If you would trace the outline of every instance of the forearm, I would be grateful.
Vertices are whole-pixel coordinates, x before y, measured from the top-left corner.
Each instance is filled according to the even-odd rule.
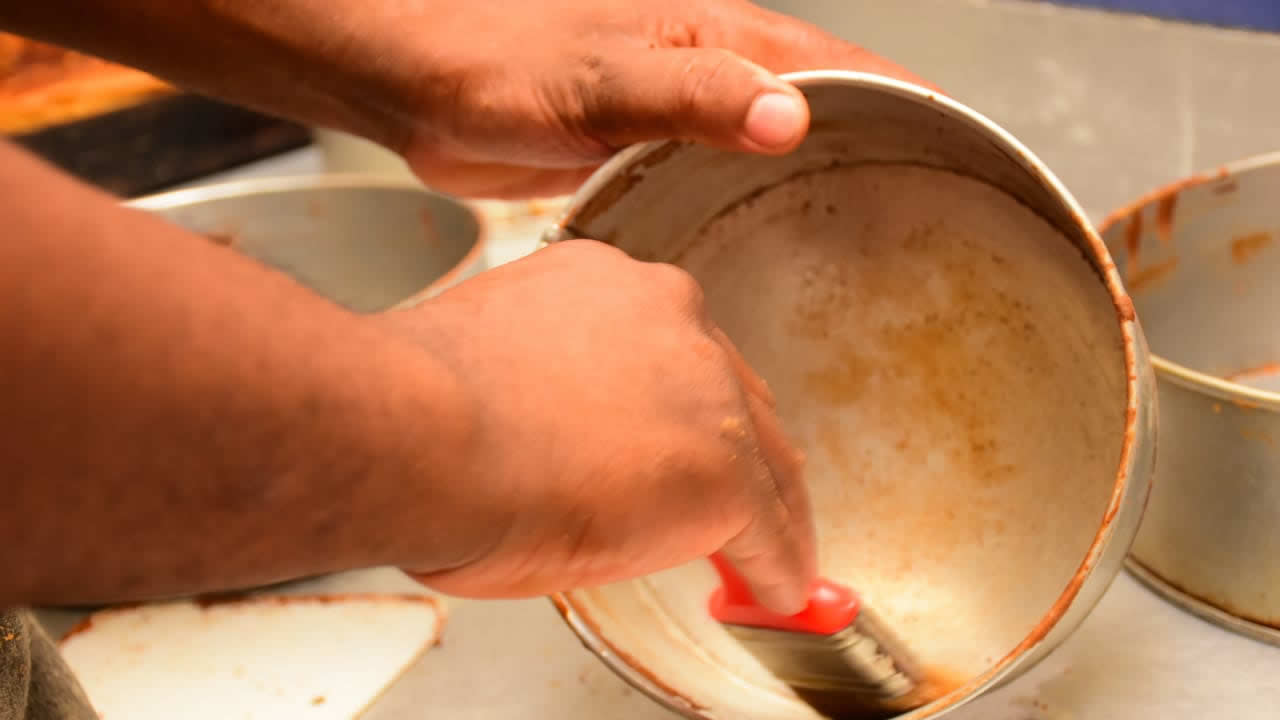
[[[47,0],[43,2],[0,3],[0,28],[81,50],[152,72],[181,86],[309,124],[340,128],[394,147],[400,140],[389,84],[393,70],[413,71],[423,80],[424,68],[395,68],[395,48],[386,44],[399,40],[380,30],[398,25],[394,17],[406,3],[308,0]],[[374,32],[383,40],[379,45],[360,41]]]
[[[142,212],[130,210],[0,143],[0,462],[5,503],[0,504],[0,603],[90,602],[240,586],[353,567],[423,562],[433,544],[447,553],[448,522],[466,521],[466,501],[455,493],[451,459],[466,442],[469,414],[451,372],[414,348],[396,343],[365,320],[311,294],[284,276]],[[458,560],[444,555],[433,562],[443,568]]]

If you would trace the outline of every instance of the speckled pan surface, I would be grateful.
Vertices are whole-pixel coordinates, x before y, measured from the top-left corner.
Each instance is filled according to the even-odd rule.
[[[1118,572],[1146,500],[1154,447],[1154,382],[1140,331],[1107,253],[1065,190],[1015,141],[972,112],[917,88],[850,72],[791,76],[808,94],[815,120],[803,149],[783,158],[731,155],[686,145],[645,146],[625,153],[583,187],[549,240],[580,234],[612,243],[639,258],[677,263],[702,282],[711,313],[773,387],[787,428],[807,451],[825,572],[860,589],[932,671],[915,717],[935,716],[1026,669],[1074,630]],[[572,627],[619,673],[672,708],[694,717],[796,719],[816,716],[709,619],[705,603],[714,581],[709,566],[700,562],[650,577],[555,598]]]
[[[484,269],[484,236],[479,214],[463,202],[428,190],[410,179],[361,174],[334,175],[235,181],[153,195],[133,201],[129,205],[154,212],[190,230],[206,234],[282,272],[330,300],[358,312],[371,312],[416,303]]]
[[[1161,457],[1151,501],[1132,553],[1134,575],[1180,606],[1218,624],[1257,639],[1280,645],[1280,400],[1280,203],[1275,202],[1280,182],[1280,155],[1267,155],[1191,177],[1152,192],[1116,212],[1104,222],[1103,232],[1149,331],[1160,393]]]

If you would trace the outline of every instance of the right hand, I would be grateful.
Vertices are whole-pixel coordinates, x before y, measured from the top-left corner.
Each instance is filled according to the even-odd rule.
[[[533,595],[607,583],[669,568],[721,550],[751,584],[759,600],[778,613],[802,610],[807,588],[816,575],[815,540],[800,454],[784,438],[769,390],[707,315],[700,288],[691,276],[674,266],[636,261],[613,247],[592,241],[568,241],[484,273],[419,306],[379,317],[395,334],[426,347],[452,365],[478,410],[455,484],[464,485],[469,511],[459,516],[454,548],[433,548],[459,560],[447,568],[409,567],[422,582],[450,594],[486,597]]]

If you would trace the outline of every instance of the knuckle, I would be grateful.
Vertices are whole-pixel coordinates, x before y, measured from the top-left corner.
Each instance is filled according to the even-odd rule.
[[[485,126],[493,121],[492,107],[495,95],[502,86],[502,74],[490,59],[478,57],[441,58],[439,68],[432,72],[429,83],[424,83],[426,102],[417,104],[413,110],[427,121],[418,125],[431,128],[431,135],[454,139],[464,137],[478,126]]]
[[[680,309],[693,311],[700,314],[704,308],[705,300],[703,289],[694,276],[682,269],[674,265],[662,263],[653,263],[651,269],[653,276],[652,282],[665,297]]]
[[[593,52],[587,52],[570,58],[563,70],[549,76],[530,78],[528,94],[534,100],[528,115],[544,127],[553,130],[544,140],[545,150],[577,157],[604,160],[617,150],[601,138],[626,119],[619,114],[619,100],[625,90],[614,63],[605,55]]]
[[[661,466],[674,475],[688,478],[704,491],[721,496],[715,499],[722,501],[727,498],[749,511],[755,502],[755,494],[752,490],[753,455],[745,448],[741,436],[745,424],[731,413],[713,411],[686,418],[681,424],[684,428],[675,436],[669,436],[663,447],[655,449],[654,455]]]
[[[692,337],[685,336],[678,339],[679,343],[687,350],[697,364],[701,366],[700,370],[708,370],[716,376],[728,377],[732,370],[727,358],[719,344],[705,334],[696,330],[691,330]]]
[[[717,453],[715,447],[706,443],[705,434],[691,433],[685,437],[683,442],[672,442],[653,450],[654,464],[658,477],[674,480],[674,492],[697,504],[723,502],[724,483],[717,481],[723,476],[727,454]]]
[[[786,527],[791,523],[793,511],[789,502],[788,488],[784,487],[763,456],[758,446],[753,445],[751,449],[751,474],[752,498],[755,504],[757,519],[762,523],[762,527],[774,532]]]
[[[770,522],[770,527],[785,527],[790,523],[791,515],[791,510],[786,501],[785,492],[772,473],[765,469],[758,474],[761,478],[761,504],[763,516]]]
[[[545,250],[565,255],[572,255],[579,258],[587,257],[604,261],[625,259],[625,253],[613,246],[595,240],[584,238],[574,238],[550,244]]]
[[[598,244],[594,241],[586,238],[574,238],[552,244],[547,249],[566,254],[571,253],[587,253],[595,251]]]
[[[699,33],[696,25],[688,22],[677,21],[660,24],[655,34],[659,40],[654,44],[669,48],[688,48],[697,46]]]
[[[721,49],[705,49],[691,56],[684,66],[678,98],[678,112],[684,115],[694,115],[709,104],[718,102],[720,93],[717,89],[723,86],[722,78],[736,66],[737,59],[731,52]]]
[[[558,122],[567,130],[578,146],[574,149],[585,157],[607,158],[627,143],[622,139],[637,122],[637,116],[630,99],[635,91],[626,80],[626,71],[614,57],[591,53],[579,57],[568,75],[569,79],[562,98],[556,103]]]
[[[747,506],[744,511],[745,521],[741,530],[734,539],[735,553],[741,558],[748,561],[760,559],[777,551],[778,538],[785,534],[787,516],[773,505],[757,501]]]
[[[578,57],[566,74],[566,80],[562,93],[553,93],[552,101],[563,123],[573,129],[584,130],[594,125],[614,121],[610,111],[614,104],[608,101],[616,83],[611,70],[604,57],[598,54],[590,53]]]

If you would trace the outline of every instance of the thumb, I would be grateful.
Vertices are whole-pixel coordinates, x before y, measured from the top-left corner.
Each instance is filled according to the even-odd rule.
[[[679,139],[700,142],[728,150],[783,154],[798,145],[808,129],[809,113],[805,99],[798,89],[761,67],[729,51],[720,49],[675,48],[638,50],[613,56],[599,69],[598,82],[583,85],[581,126],[596,141],[613,148],[654,140]]]

